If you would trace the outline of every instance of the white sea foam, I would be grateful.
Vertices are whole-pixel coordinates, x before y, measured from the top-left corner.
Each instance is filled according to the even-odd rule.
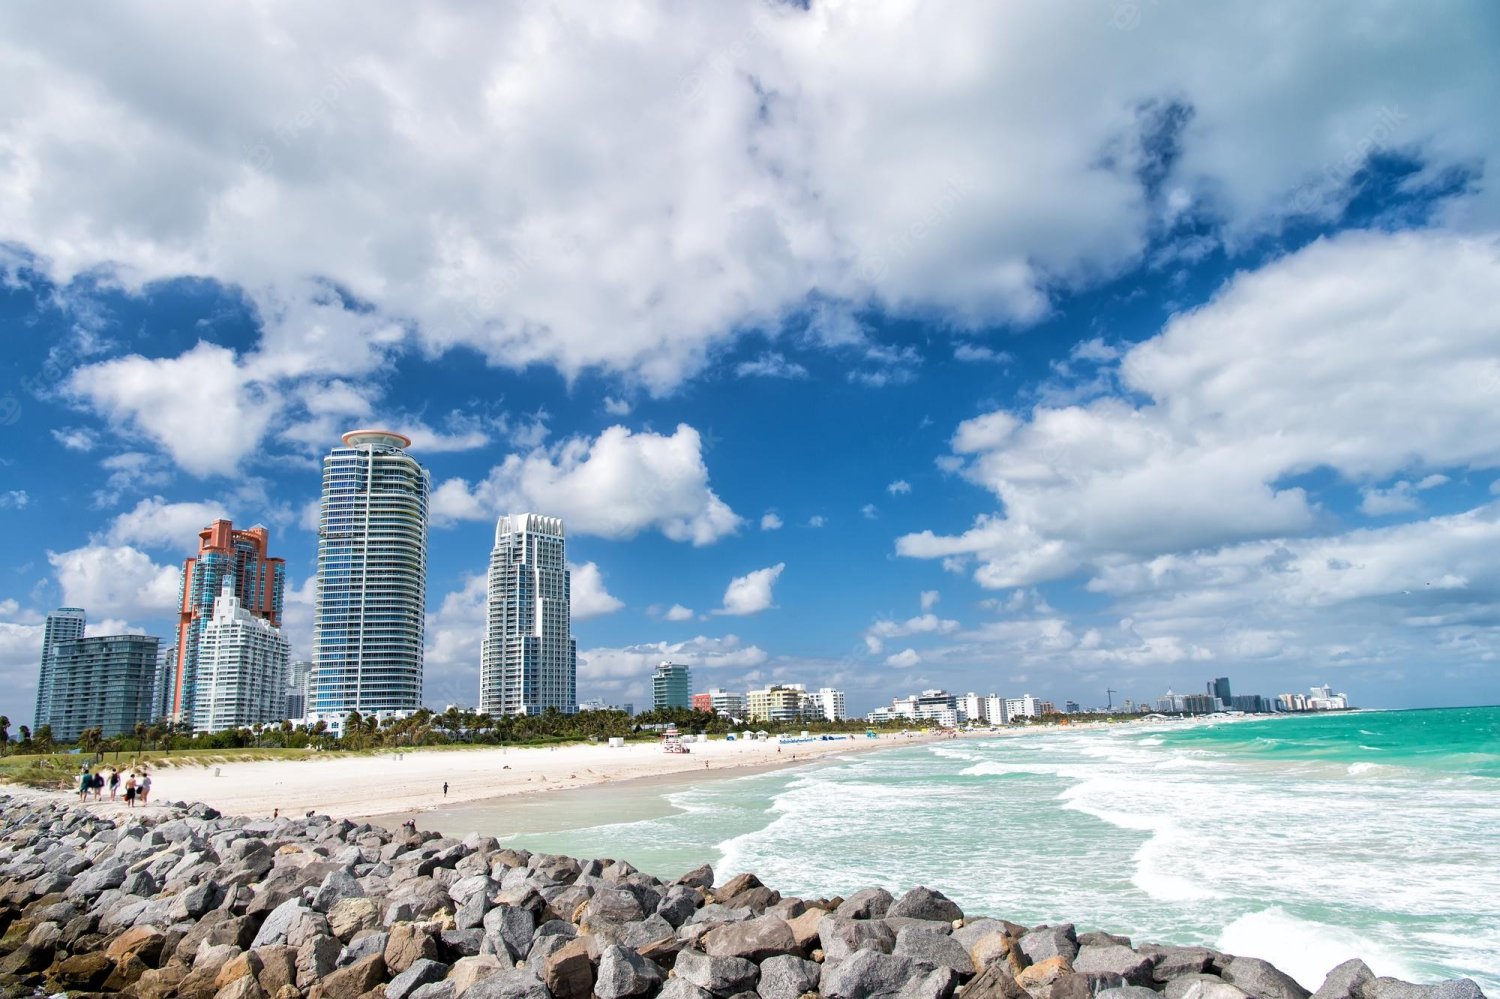
[[[1217,946],[1223,952],[1269,960],[1310,990],[1317,990],[1331,969],[1346,960],[1356,957],[1362,958],[1376,975],[1413,980],[1421,977],[1402,960],[1394,956],[1382,943],[1347,929],[1293,917],[1277,906],[1243,915],[1229,923],[1219,935]]]

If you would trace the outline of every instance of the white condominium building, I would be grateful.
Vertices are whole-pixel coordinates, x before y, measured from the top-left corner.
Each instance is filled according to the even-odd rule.
[[[289,644],[280,629],[246,609],[234,591],[232,579],[225,578],[222,594],[215,599],[212,616],[201,632],[198,648],[198,674],[192,716],[195,731],[209,733],[261,724],[279,724],[285,717]]]
[[[576,643],[571,634],[570,573],[566,566],[564,524],[559,518],[526,513],[499,517],[489,566],[486,629],[481,651],[480,711],[492,715],[540,714],[550,708],[569,715],[577,712],[576,679]]]
[[[1042,714],[1040,702],[1031,695],[1027,694],[1017,698],[1007,698],[1004,703],[1006,720],[1012,720],[1019,717],[1034,718],[1038,717]]]
[[[835,722],[845,720],[847,716],[845,701],[845,692],[834,688],[824,687],[815,692],[809,692],[806,696],[805,712],[808,716]]]

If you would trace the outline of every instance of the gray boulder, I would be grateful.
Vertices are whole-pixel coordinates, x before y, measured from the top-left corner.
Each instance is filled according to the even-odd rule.
[[[523,957],[529,948],[536,926],[535,916],[528,909],[505,905],[501,905],[492,909],[483,916],[482,924],[487,934],[496,935],[503,941],[507,951],[513,959]]]
[[[282,903],[270,912],[252,941],[251,949],[273,945],[288,943],[288,935],[294,925],[301,921],[302,916],[309,911],[298,899],[291,899]]]
[[[1097,993],[1093,999],[1159,999],[1159,993],[1149,988],[1133,985],[1127,985],[1102,990]]]
[[[892,954],[913,959],[935,967],[947,967],[964,976],[972,975],[975,971],[971,957],[966,948],[951,936],[915,928],[907,928],[898,932]]]
[[[761,999],[797,999],[805,993],[817,991],[821,968],[816,963],[791,955],[781,955],[765,959],[759,966],[759,980],[756,989]]]
[[[1432,999],[1484,999],[1483,993],[1475,982],[1467,978],[1462,978],[1443,981],[1433,986]]]
[[[457,999],[456,987],[453,982],[442,981],[444,982],[431,983],[421,986],[409,995],[409,999]]]
[[[712,994],[681,977],[670,978],[658,994],[657,999],[710,999]]]
[[[743,921],[754,917],[754,913],[748,908],[732,907],[717,903],[710,903],[699,908],[688,920],[684,925],[712,924]]]
[[[1166,984],[1162,991],[1168,999],[1236,999],[1248,999],[1248,994],[1215,975],[1206,973],[1188,973],[1175,978]]]
[[[1073,924],[1062,924],[1058,926],[1045,926],[1036,928],[1020,937],[1017,943],[1018,948],[1032,965],[1054,957],[1064,957],[1070,961],[1077,956],[1079,950]]]
[[[102,863],[80,874],[74,881],[66,893],[70,898],[90,898],[96,896],[109,889],[117,888],[123,883],[129,872],[128,865],[118,862]]]
[[[940,892],[919,885],[909,891],[891,905],[885,915],[889,917],[904,917],[927,920],[938,920],[950,922],[964,918],[960,908]]]
[[[847,919],[877,919],[886,916],[894,900],[892,894],[881,887],[863,889],[857,892],[842,903],[835,911],[836,916]]]
[[[1110,980],[1109,976],[1118,976],[1133,985],[1144,985],[1152,981],[1153,963],[1151,959],[1137,953],[1128,947],[1112,943],[1105,945],[1089,945],[1081,947],[1072,962],[1074,972],[1086,975],[1093,979]]]
[[[863,949],[830,969],[826,965],[819,985],[821,994],[832,999],[947,999],[957,981],[957,975],[949,969],[933,969],[913,959]]]
[[[384,931],[370,931],[361,936],[358,936],[340,951],[335,962],[336,967],[348,967],[377,953],[383,956],[389,941],[389,934]]]
[[[469,987],[463,994],[463,999],[552,999],[545,986],[530,970],[514,969],[496,973],[480,980]]]
[[[1435,986],[1418,985],[1388,977],[1380,977],[1362,985],[1361,994],[1365,999],[1431,999]]]
[[[818,923],[818,940],[828,960],[842,960],[858,951],[871,950],[888,955],[895,945],[895,934],[882,920],[858,920],[831,916],[822,918]]]
[[[754,987],[760,973],[755,964],[743,958],[714,956],[696,950],[686,949],[678,954],[673,970],[676,978],[685,980],[697,987],[719,996],[728,996],[745,989]]]
[[[659,985],[664,977],[659,967],[634,951],[616,944],[607,946],[601,951],[594,993],[599,999],[622,999],[651,991]]]
[[[339,870],[326,875],[312,898],[312,908],[321,913],[327,913],[338,902],[346,898],[358,898],[365,897],[366,893],[359,881],[347,871]]]
[[[1207,972],[1212,962],[1213,952],[1201,947],[1158,947],[1152,952],[1154,961],[1153,976],[1156,982],[1163,984],[1184,975],[1203,973]]]
[[[448,967],[442,963],[424,958],[416,961],[404,971],[394,977],[385,987],[385,999],[411,999],[412,994],[423,985],[441,981],[447,973]]]
[[[1322,985],[1313,995],[1315,999],[1360,999],[1363,986],[1369,982],[1373,982],[1375,977],[1365,963],[1358,959],[1351,959],[1340,964],[1328,972]]]
[[[580,923],[585,926],[597,924],[620,924],[641,920],[646,914],[637,896],[631,890],[608,888],[597,891],[585,905]]]
[[[656,908],[656,914],[661,916],[675,927],[679,927],[685,923],[697,909],[701,898],[693,887],[682,885],[671,887]]]
[[[1310,993],[1292,978],[1265,961],[1253,958],[1236,957],[1227,964],[1222,973],[1222,978],[1257,999],[1309,999]]]

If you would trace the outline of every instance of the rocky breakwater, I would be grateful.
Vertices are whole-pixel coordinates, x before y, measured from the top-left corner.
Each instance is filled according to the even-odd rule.
[[[168,818],[109,820],[75,807],[0,800],[0,995],[122,995],[148,999],[707,999],[949,999],[1289,999],[1310,999],[1307,991],[1268,963],[1200,948],[1134,944],[1124,936],[969,917],[941,893],[918,887],[897,898],[879,887],[828,900],[785,897],[746,873],[719,885],[707,866],[666,883],[623,862],[527,853],[475,834],[459,841],[432,833],[403,834],[324,817],[260,822],[226,817],[203,805],[174,805]],[[1312,999],[1483,999],[1468,979],[1422,986],[1376,977],[1358,960],[1336,968]]]

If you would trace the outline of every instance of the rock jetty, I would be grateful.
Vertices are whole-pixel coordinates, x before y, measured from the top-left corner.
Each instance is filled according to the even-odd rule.
[[[165,817],[109,819],[75,806],[0,799],[0,996],[129,996],[145,999],[794,999],[950,999],[1309,999],[1309,992],[1267,962],[1202,948],[1135,944],[1125,936],[967,916],[942,893],[919,886],[898,897],[875,887],[841,898],[788,898],[746,873],[719,884],[708,866],[666,882],[619,861],[578,859],[506,848],[491,837],[399,832],[320,816],[264,822],[223,816],[204,804],[173,804]],[[1467,978],[1423,986],[1375,976],[1356,959],[1337,967],[1311,999],[1484,999]]]

